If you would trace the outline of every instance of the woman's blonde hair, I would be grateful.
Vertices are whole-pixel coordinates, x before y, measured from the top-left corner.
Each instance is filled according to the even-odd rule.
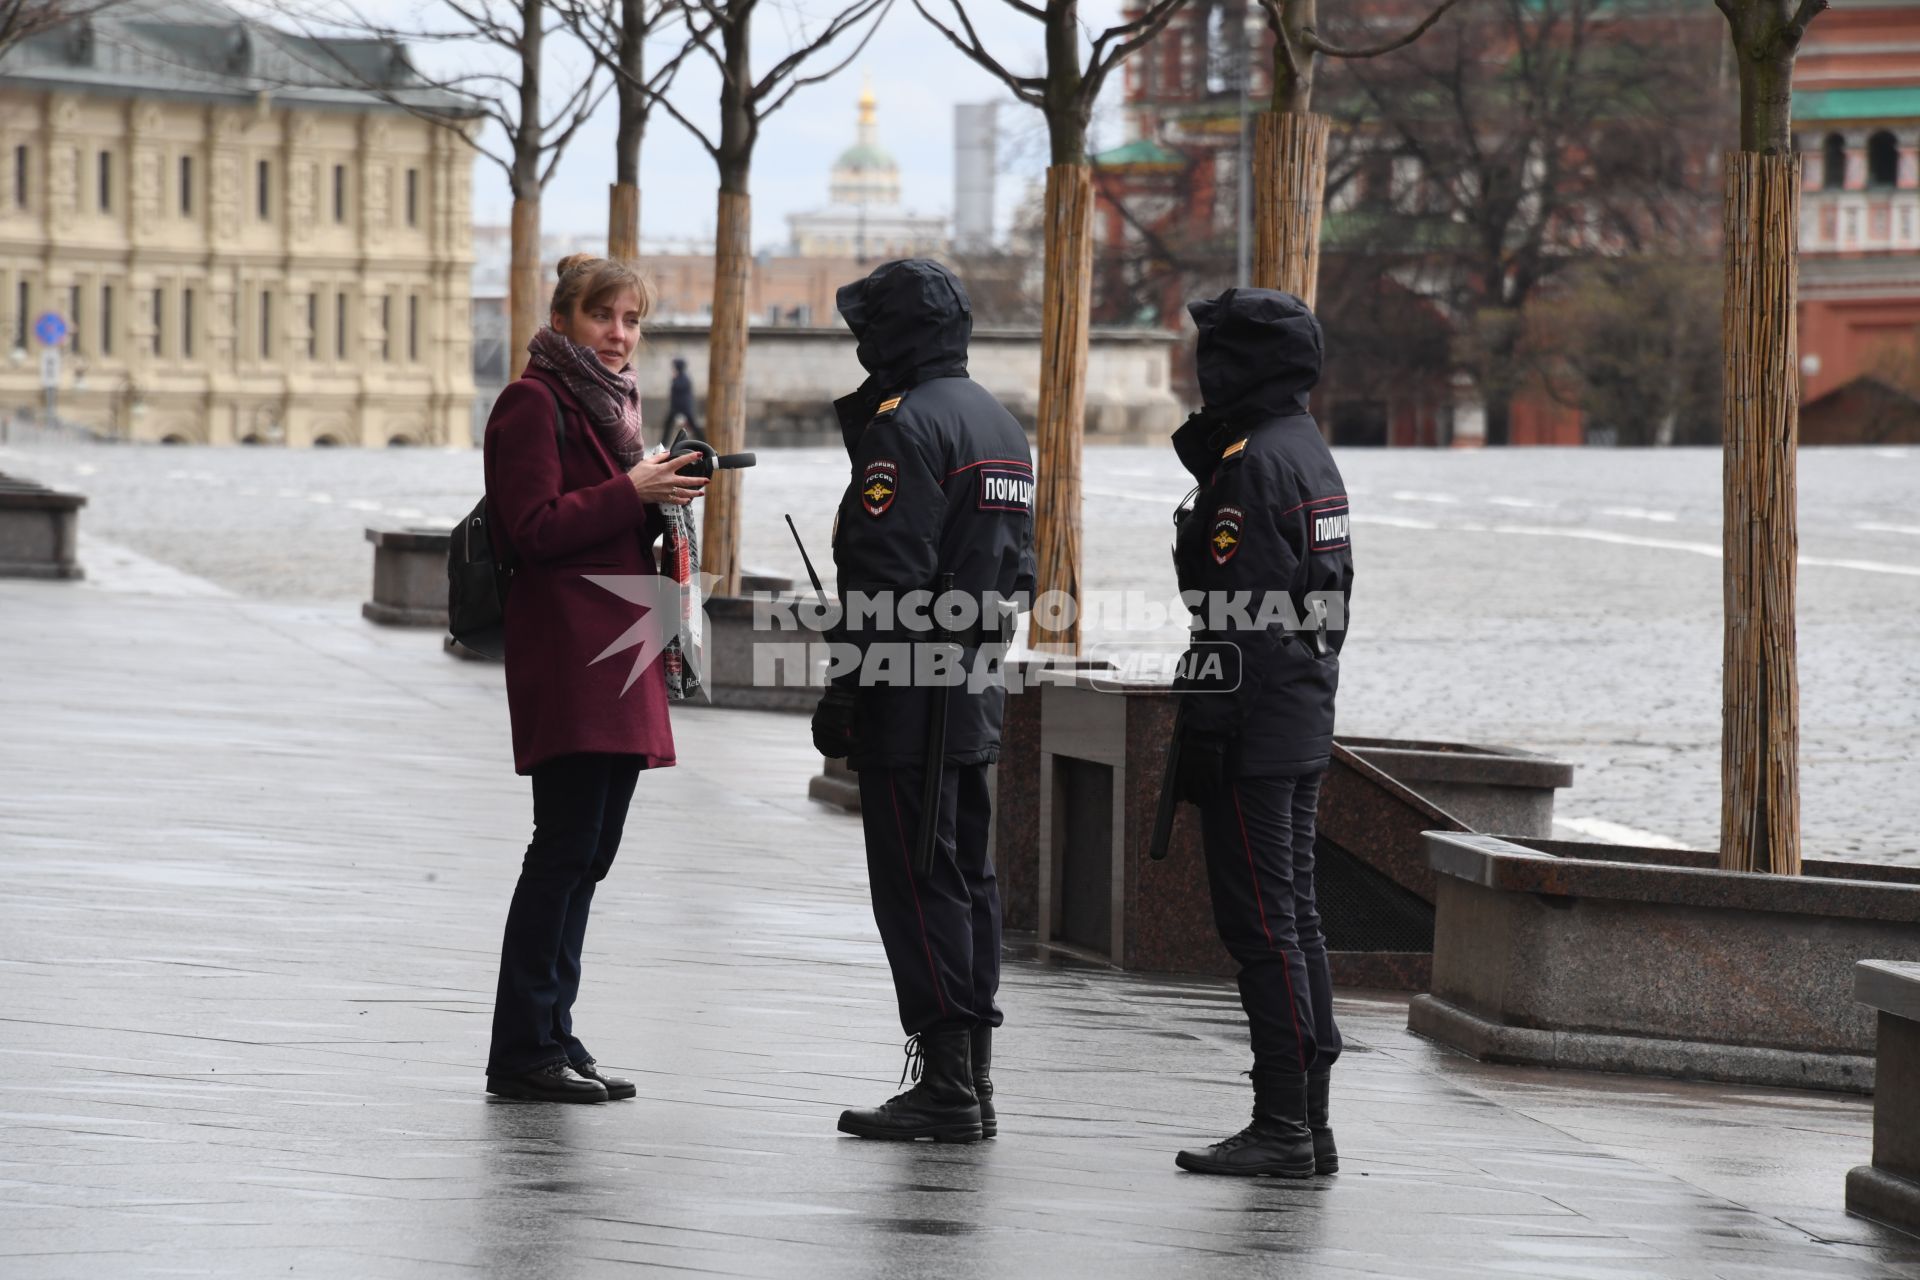
[[[578,307],[589,307],[606,302],[627,289],[636,293],[639,313],[643,319],[649,314],[652,303],[651,293],[637,269],[628,262],[580,253],[563,257],[557,264],[558,282],[552,297],[550,312],[570,319]]]

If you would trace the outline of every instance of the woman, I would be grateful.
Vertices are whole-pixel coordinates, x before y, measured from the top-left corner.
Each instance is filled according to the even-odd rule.
[[[492,519],[516,568],[505,614],[506,678],[516,773],[532,777],[534,829],[506,922],[487,1075],[487,1092],[513,1099],[591,1103],[635,1096],[632,1083],[603,1075],[572,1028],[571,1009],[579,987],[582,945],[594,889],[610,869],[640,770],[675,764],[662,662],[657,659],[628,687],[628,663],[595,659],[640,617],[641,608],[589,580],[589,576],[656,574],[652,543],[664,530],[663,506],[689,504],[706,480],[679,473],[697,455],[643,457],[640,403],[630,362],[649,297],[636,272],[624,263],[574,254],[560,262],[549,325],[535,335],[524,375],[503,391],[491,414],[484,442],[486,487]]]

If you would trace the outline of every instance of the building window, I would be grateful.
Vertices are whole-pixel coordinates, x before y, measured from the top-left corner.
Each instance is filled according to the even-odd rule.
[[[257,161],[256,180],[256,194],[257,216],[261,221],[269,220],[271,207],[270,196],[270,184],[271,166],[270,161],[264,159]]]
[[[110,213],[112,209],[112,156],[110,151],[100,150],[97,157],[97,191],[99,212]]]
[[[181,300],[181,319],[179,337],[180,356],[184,358],[191,358],[194,353],[194,291],[191,287],[182,289]]]
[[[335,223],[344,223],[346,219],[347,198],[346,193],[347,170],[345,166],[337,164],[333,168],[333,219]]]
[[[264,290],[259,294],[259,354],[264,359],[272,356],[272,293]]]
[[[413,362],[419,361],[419,299],[417,295],[409,295],[407,301],[407,333],[408,361]]]
[[[25,349],[27,342],[30,308],[30,298],[28,281],[21,279],[16,282],[15,331],[13,346],[17,349]]]
[[[1838,190],[1844,188],[1847,164],[1846,145],[1843,136],[1838,133],[1831,133],[1824,139],[1822,155],[1822,190]]]
[[[74,285],[69,288],[69,310],[70,344],[73,355],[81,355],[84,347],[83,339],[82,310],[82,291],[80,286]]]
[[[1867,182],[1869,187],[1892,187],[1897,185],[1899,164],[1898,148],[1893,133],[1883,130],[1871,135],[1868,141],[1867,156]]]
[[[405,219],[408,227],[418,226],[418,187],[419,169],[410,167],[406,170],[405,185]]]
[[[306,320],[307,334],[306,353],[309,360],[317,359],[318,344],[319,302],[317,293],[309,292],[306,301]]]
[[[23,209],[28,208],[30,191],[29,178],[30,155],[28,146],[23,144],[14,147],[14,202],[17,207]]]
[[[152,291],[151,304],[151,312],[153,333],[151,351],[156,358],[164,353],[164,321],[165,313],[163,289],[157,287]]]
[[[100,349],[102,355],[111,355],[113,348],[113,287],[109,284],[101,287],[101,340]]]
[[[193,212],[193,161],[190,155],[182,155],[179,159],[179,211],[182,216],[191,216]]]
[[[390,362],[392,358],[392,316],[391,295],[383,295],[380,301],[380,319],[382,344],[381,351],[381,360]]]
[[[348,342],[348,312],[347,293],[337,292],[334,299],[335,311],[335,348],[336,358],[344,360],[347,356]]]

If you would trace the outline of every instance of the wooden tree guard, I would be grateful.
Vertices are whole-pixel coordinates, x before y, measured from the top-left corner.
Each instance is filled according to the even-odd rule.
[[[551,296],[543,290],[540,268],[540,239],[541,211],[539,198],[520,197],[513,201],[510,220],[509,323],[508,375],[515,378],[523,367],[533,335],[546,321],[544,309]]]
[[[718,198],[714,301],[710,337],[707,406],[707,437],[718,453],[740,452],[745,446],[745,408],[744,383],[748,334],[747,295],[750,266],[750,195],[722,189]],[[743,471],[718,471],[706,487],[700,569],[715,576],[714,594],[730,596],[739,594],[739,529]]]
[[[1036,429],[1038,451],[1035,520],[1038,596],[1060,591],[1078,607],[1081,579],[1081,471],[1091,298],[1092,245],[1091,224],[1092,196],[1090,168],[1084,164],[1055,164],[1046,169],[1042,357]],[[1073,654],[1079,650],[1080,630],[1077,612],[1069,618],[1045,618],[1045,609],[1035,609],[1029,639],[1034,648]],[[1065,622],[1059,627],[1045,625],[1050,621]]]
[[[1256,119],[1254,158],[1255,222],[1252,282],[1256,287],[1284,290],[1299,297],[1310,306],[1315,305],[1330,118],[1318,113],[1260,113]]]
[[[1798,389],[1796,310],[1800,174],[1797,156],[1738,150],[1725,156],[1724,624],[1721,867],[1797,875],[1801,866],[1798,790],[1798,694],[1795,626],[1797,549],[1796,472]]]
[[[623,182],[609,185],[609,210],[608,257],[620,261],[635,262],[639,257],[639,233],[640,193],[637,185]]]

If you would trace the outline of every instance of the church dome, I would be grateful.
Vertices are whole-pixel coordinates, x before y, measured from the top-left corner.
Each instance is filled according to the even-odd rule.
[[[857,138],[853,145],[841,153],[834,166],[831,178],[830,197],[834,204],[861,205],[897,205],[900,198],[898,163],[877,141],[876,100],[869,84],[860,94]]]

